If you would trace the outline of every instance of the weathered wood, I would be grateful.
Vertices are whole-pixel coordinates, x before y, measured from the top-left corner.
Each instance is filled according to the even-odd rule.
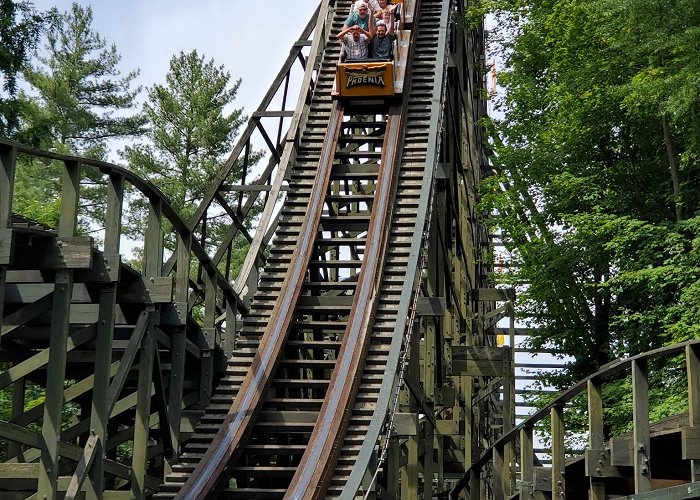
[[[91,404],[90,427],[97,440],[95,453],[101,457],[106,450],[105,446],[108,433],[109,414],[108,409],[108,396],[110,383],[114,328],[117,292],[116,284],[111,284],[100,289],[99,296],[99,320],[97,324],[98,335],[96,340],[95,353],[94,391]],[[101,460],[97,460],[89,470],[90,479],[85,497],[89,500],[96,500],[104,489],[104,468]]]
[[[551,490],[554,497],[564,497],[566,489],[565,484],[565,440],[564,409],[562,406],[554,406],[551,410],[552,466]]]
[[[507,349],[496,347],[458,346],[453,346],[452,351],[452,375],[486,376],[503,376],[503,362],[504,358],[507,354]]]
[[[696,429],[700,427],[700,350],[695,346],[686,346],[686,364],[688,387],[688,402],[689,426]],[[700,481],[700,456],[693,456],[690,466],[691,474],[691,481]],[[684,459],[691,459],[690,455],[686,458],[685,449],[694,449],[693,445],[697,446],[697,442],[687,442],[683,437]]]
[[[634,445],[633,440],[629,438],[619,437],[613,437],[610,441],[610,464],[613,466],[623,466],[630,467],[634,465],[633,447]]]
[[[13,244],[13,239],[14,233],[12,229],[0,227],[0,265],[4,266],[10,264],[12,260]]]
[[[396,435],[401,436],[414,436],[418,435],[418,429],[416,419],[412,413],[400,412],[396,412],[394,415],[394,426],[396,430]]]
[[[47,348],[22,362],[15,365],[0,374],[0,389],[2,389],[26,376],[32,372],[44,366],[49,362],[50,352],[50,348]],[[68,339],[66,346],[66,352],[72,351],[95,337],[96,329],[94,325],[81,329],[71,335]]]
[[[533,428],[530,426],[523,426],[520,431],[520,465],[521,477],[519,489],[520,498],[524,499],[528,499],[534,490],[534,480],[533,476],[534,472]]]
[[[173,279],[170,277],[152,277],[141,277],[141,281],[134,281],[130,282],[128,287],[122,285],[122,290],[120,293],[120,302],[125,302],[142,303],[146,304],[151,303],[171,303],[173,296]]]
[[[0,230],[11,227],[12,207],[13,191],[16,169],[16,161],[17,151],[15,147],[9,146],[4,144],[0,146]]]
[[[32,431],[23,427],[6,422],[0,421],[0,437],[13,440],[32,448],[42,448],[42,435]],[[65,442],[58,442],[59,455],[78,463],[83,453],[83,448],[73,444]],[[104,460],[106,472],[120,478],[130,480],[130,468],[111,460]],[[161,481],[150,476],[146,478],[146,483],[149,490],[156,491],[159,487]]]
[[[74,473],[67,488],[65,496],[65,500],[75,500],[78,495],[85,480],[88,472],[96,455],[98,448],[97,446],[99,438],[96,434],[92,434],[88,439],[84,449],[84,451],[77,465]]]
[[[492,480],[493,495],[495,499],[499,499],[506,498],[507,489],[506,488],[507,474],[505,470],[505,451],[503,446],[497,445],[493,449],[493,482]]]
[[[602,391],[602,385],[599,380],[592,379],[587,382],[588,404],[589,442],[589,449],[585,452],[586,462],[586,474],[589,478],[590,500],[605,500],[605,484],[599,478],[618,472],[616,468],[610,467],[610,454],[604,448],[604,421]]]
[[[533,470],[533,487],[535,492],[552,492],[552,469],[548,467],[536,466]]]
[[[421,317],[426,316],[444,316],[446,308],[446,302],[444,297],[420,297],[417,302],[417,307],[416,314]]]
[[[92,238],[77,236],[60,236],[57,240],[57,261],[54,267],[65,269],[90,269],[92,265],[93,247],[93,242]]]
[[[681,428],[682,456],[682,460],[700,460],[700,426],[693,426],[691,427],[685,427]]]
[[[633,416],[635,489],[635,493],[651,491],[650,450],[649,404],[648,395],[648,373],[646,360],[633,360],[632,366]]]
[[[481,301],[511,301],[514,297],[514,290],[511,288],[506,289],[486,288],[478,288],[472,290],[474,300]]]
[[[51,500],[57,497],[56,484],[58,473],[58,444],[60,440],[67,350],[71,296],[73,282],[71,270],[56,272],[51,319],[51,339],[47,372],[46,398],[44,405],[44,413],[42,425],[42,435],[43,439],[39,483],[37,492],[41,496]]]

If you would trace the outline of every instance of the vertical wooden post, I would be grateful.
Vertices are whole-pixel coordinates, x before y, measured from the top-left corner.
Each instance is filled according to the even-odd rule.
[[[556,406],[551,409],[551,426],[552,448],[552,470],[551,485],[553,498],[564,498],[566,489],[565,480],[565,439],[564,410],[563,406]]]
[[[601,381],[592,379],[587,382],[588,404],[589,438],[589,449],[595,452],[604,452],[604,431],[603,426],[604,422],[603,413],[602,386]],[[601,478],[593,477],[589,477],[590,487],[590,500],[605,500],[605,483]]]
[[[171,440],[175,454],[175,460],[179,454],[179,441],[185,371],[185,346],[186,342],[189,286],[189,270],[192,238],[191,234],[183,235],[177,234],[177,269],[175,281],[175,306],[179,316],[180,325],[174,333],[172,338],[170,383],[168,401],[168,408]]]
[[[480,470],[476,470],[472,468],[470,469],[469,488],[469,500],[480,500],[481,496],[481,485]]]
[[[16,170],[16,148],[4,145],[0,145],[0,229],[11,227],[13,190]]]
[[[634,360],[632,364],[633,417],[634,433],[634,461],[635,483],[635,493],[651,491],[651,475],[649,459],[650,455],[649,403],[648,398],[648,368],[646,360]]]
[[[146,307],[153,312],[149,316],[149,322],[141,344],[139,359],[136,417],[134,429],[132,466],[133,472],[131,486],[132,495],[139,500],[146,497],[145,479],[147,470],[148,449],[153,378],[154,355],[157,344],[155,331],[159,316],[156,305],[152,304]],[[144,266],[143,273],[146,279],[157,278],[161,276],[162,270],[162,241],[161,218],[161,200],[150,200],[149,209],[148,224],[145,237]]]
[[[91,431],[97,438],[95,454],[96,458],[90,470],[90,480],[85,484],[87,500],[100,499],[104,490],[104,465],[102,459],[108,434],[108,394],[110,383],[110,372],[112,357],[115,311],[120,262],[119,250],[120,244],[124,180],[123,176],[111,175],[108,180],[108,188],[105,224],[104,259],[110,279],[110,283],[102,286],[100,290],[96,342],[94,387],[90,420]]]
[[[7,268],[10,262],[10,258],[12,250],[12,203],[16,164],[16,149],[8,146],[0,146],[0,330],[3,323]]]
[[[11,414],[12,418],[19,416],[24,412],[24,407],[26,388],[26,379],[23,377],[16,381],[12,386],[12,407]],[[15,441],[8,441],[8,450],[7,454],[8,458],[13,458],[21,456],[21,445]],[[19,462],[24,461],[20,459]]]
[[[389,444],[386,463],[386,472],[387,482],[386,487],[388,496],[394,499],[398,497],[399,491],[400,464],[401,458],[401,453],[398,436],[392,433]]]
[[[215,322],[216,310],[216,277],[214,273],[207,271],[205,274],[205,306],[203,326],[202,330],[204,333],[206,345],[201,346],[200,398],[199,404],[204,408],[208,404],[211,397],[213,385],[213,353],[217,343]]]
[[[507,480],[507,477],[504,465],[505,457],[505,450],[504,445],[496,445],[493,449],[493,497],[497,500],[506,498],[506,493],[505,484]]]
[[[520,472],[521,470],[519,496],[523,500],[529,499],[533,492],[534,488],[533,480],[534,466],[533,426],[523,426],[520,431]]]
[[[433,496],[434,460],[433,462],[434,448],[434,441],[435,439],[434,430],[431,423],[428,420],[424,425],[424,432],[423,477],[424,481],[423,496],[424,499],[431,500]],[[431,410],[432,412],[432,405],[430,405]]]
[[[514,426],[514,390],[513,347],[503,347],[506,351],[503,357],[503,391],[502,428],[503,434],[507,434]],[[506,444],[504,448],[504,476],[503,480],[504,488],[504,494],[509,497],[512,492],[514,487],[514,455],[515,449],[512,442]]]
[[[689,420],[689,426],[694,427],[700,427],[700,348],[695,345],[693,346],[686,346],[686,361],[688,392]],[[700,481],[700,460],[691,460],[691,482]]]
[[[51,318],[49,357],[47,372],[46,398],[44,409],[42,428],[42,436],[43,444],[39,470],[38,497],[53,500],[57,494],[58,462],[58,445],[60,441],[62,411],[64,400],[64,388],[70,315],[70,306],[72,294],[73,278],[72,270],[67,269],[58,269],[55,274],[54,297]],[[80,163],[67,160],[64,164],[58,238],[60,246],[62,237],[73,237],[77,224],[77,213],[79,193]]]

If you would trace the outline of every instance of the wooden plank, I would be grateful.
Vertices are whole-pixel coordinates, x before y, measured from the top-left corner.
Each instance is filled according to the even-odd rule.
[[[440,317],[444,316],[446,309],[446,302],[444,297],[419,297],[417,303],[416,314],[421,317],[430,316],[438,316]]]
[[[648,372],[646,360],[633,360],[632,365],[633,418],[634,449],[635,493],[651,491],[650,450],[649,404],[648,393]]]
[[[120,291],[120,302],[133,303],[171,303],[173,295],[173,277],[154,277],[156,276],[147,277],[143,276],[140,281],[132,281],[128,287],[122,287]]]
[[[693,426],[691,427],[684,427],[681,429],[682,447],[682,460],[700,460],[700,426]]]
[[[12,260],[13,242],[13,238],[14,234],[12,229],[0,227],[0,265],[9,265]]]
[[[38,479],[40,463],[0,463],[0,479]]]
[[[13,190],[16,171],[16,160],[17,152],[16,148],[4,144],[0,146],[0,230],[11,227],[12,209]],[[0,232],[0,248],[2,245],[2,237]]]
[[[96,434],[92,434],[88,439],[85,446],[84,451],[77,465],[74,473],[67,488],[66,493],[64,498],[67,500],[75,500],[80,491],[92,463],[95,457],[97,449],[98,437]]]
[[[598,478],[609,476],[620,472],[615,468],[610,467],[610,453],[604,449],[604,420],[601,381],[592,379],[587,382],[589,439],[589,447],[585,455],[585,464],[586,474],[589,478],[589,493],[590,500],[605,500],[605,483]]]
[[[552,469],[548,467],[543,467],[539,466],[533,468],[533,487],[535,492],[552,492]]]
[[[452,351],[452,375],[457,376],[461,375],[476,376],[503,376],[503,363],[505,348],[493,347],[469,346],[453,346]]]
[[[688,387],[689,425],[694,429],[700,428],[700,353],[697,346],[686,346],[686,363]],[[683,459],[693,458],[690,464],[691,482],[700,481],[700,456],[692,456],[698,454],[698,442],[694,439],[686,439],[686,435],[682,434]]]
[[[520,431],[520,457],[521,479],[519,487],[519,494],[521,499],[528,499],[534,490],[534,480],[533,475],[534,461],[533,438],[533,426],[523,426]]]
[[[564,408],[561,406],[556,406],[551,409],[551,423],[552,453],[551,489],[553,497],[559,497],[564,498],[566,489],[565,482],[565,437]]]
[[[47,371],[46,395],[42,425],[41,467],[37,492],[40,497],[55,498],[59,464],[59,457],[58,444],[61,440],[61,430],[67,351],[72,286],[73,282],[72,270],[61,270],[56,273],[53,305],[51,315],[51,338]]]
[[[58,251],[56,267],[62,269],[90,269],[92,266],[93,246],[93,242],[92,238],[79,236],[62,236],[57,239],[56,243]]]
[[[613,437],[610,441],[610,464],[613,466],[621,466],[630,467],[634,465],[633,448],[633,440],[629,438],[619,437]]]
[[[415,415],[411,413],[396,412],[394,416],[394,428],[395,426],[397,436],[418,436],[418,429]]]
[[[488,288],[478,288],[472,290],[474,300],[481,301],[511,301],[514,297],[514,290],[511,288],[506,289]]]

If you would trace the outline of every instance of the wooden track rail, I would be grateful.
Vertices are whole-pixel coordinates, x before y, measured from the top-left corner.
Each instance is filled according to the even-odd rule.
[[[482,442],[492,443],[499,436],[489,418],[505,423],[510,413],[509,351],[495,344],[495,324],[511,309],[510,298],[488,286],[489,265],[480,259],[489,239],[478,218],[476,183],[488,170],[478,121],[483,115],[483,31],[461,32],[454,15],[466,7],[461,0],[404,0],[399,52],[407,55],[402,101],[333,102],[331,92],[340,49],[336,36],[349,11],[351,0],[323,0],[192,218],[183,222],[156,188],[111,164],[31,150],[13,143],[0,142],[0,327],[0,360],[10,364],[0,375],[0,387],[13,387],[12,420],[0,423],[0,438],[10,439],[7,462],[0,464],[0,497],[17,500],[34,491],[49,498],[153,498],[427,498],[451,485],[471,463]],[[17,153],[60,163],[64,171],[63,212],[57,232],[12,214],[12,181]],[[78,233],[80,173],[87,168],[99,172],[109,193],[101,249],[83,240]],[[120,263],[119,244],[125,191],[129,184],[142,194],[148,208],[148,228],[144,234],[144,262],[138,271]],[[51,395],[40,409],[22,409],[26,386],[43,386]],[[211,217],[227,217],[231,228],[220,242],[207,229]],[[234,248],[246,245],[249,250],[240,274],[234,277],[230,259]],[[31,249],[39,245],[54,267],[30,269]],[[258,143],[267,145],[263,173],[251,179]],[[67,402],[80,408],[74,424],[59,431]],[[6,479],[11,469],[29,477],[13,485]],[[468,427],[473,411],[483,416],[476,431]],[[251,232],[248,228],[260,205],[266,206]],[[174,227],[175,241],[163,239],[164,227]],[[42,421],[42,434],[21,427]],[[289,96],[298,96],[296,110],[286,109]],[[42,289],[26,301],[26,290]],[[300,65],[304,76],[292,75]]]

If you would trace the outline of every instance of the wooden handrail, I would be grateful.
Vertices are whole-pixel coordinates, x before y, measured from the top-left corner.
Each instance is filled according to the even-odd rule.
[[[700,340],[691,340],[685,342],[663,347],[627,358],[615,360],[603,366],[596,372],[583,379],[568,389],[564,391],[555,399],[502,436],[479,456],[465,472],[462,477],[449,493],[452,498],[458,498],[459,493],[467,486],[473,473],[477,474],[493,457],[494,449],[515,441],[522,432],[535,426],[539,422],[550,415],[553,409],[562,408],[575,397],[588,388],[591,383],[596,384],[606,377],[616,374],[627,369],[640,362],[645,363],[652,359],[671,356],[684,352],[687,348],[700,347]]]

